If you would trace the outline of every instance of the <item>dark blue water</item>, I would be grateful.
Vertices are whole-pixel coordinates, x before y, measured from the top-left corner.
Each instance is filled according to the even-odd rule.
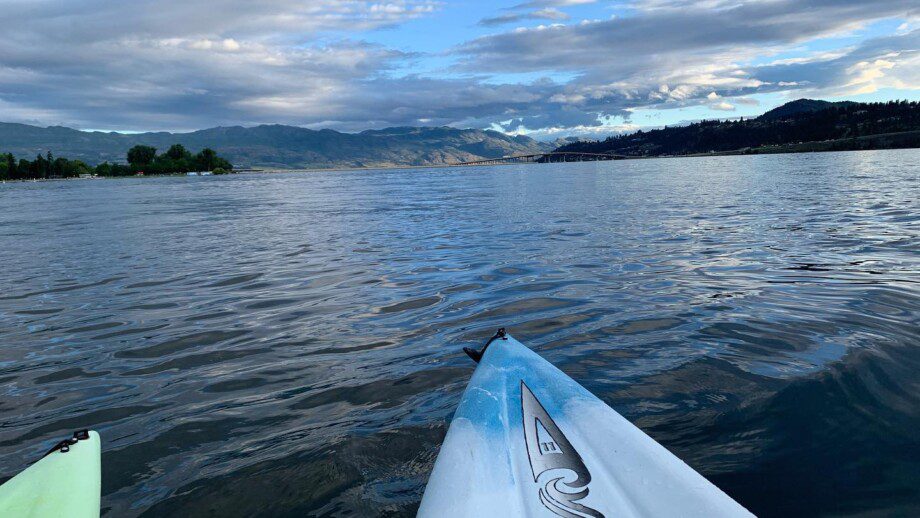
[[[10,477],[75,428],[93,427],[104,437],[103,506],[107,516],[387,516],[413,514],[453,411],[474,367],[460,347],[479,343],[503,325],[756,513],[765,516],[832,515],[909,515],[920,511],[920,150],[794,155],[647,160],[486,168],[306,173],[3,184],[0,190],[0,471]]]

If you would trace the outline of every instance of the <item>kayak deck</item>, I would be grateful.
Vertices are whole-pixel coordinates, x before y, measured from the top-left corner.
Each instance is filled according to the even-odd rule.
[[[508,335],[492,342],[485,350],[458,407],[434,467],[419,510],[419,517],[501,516],[634,517],[685,516],[713,517],[752,516],[748,511],[572,379]]]
[[[66,517],[79,518],[98,517],[100,513],[101,473],[101,447],[99,435],[93,431],[75,433],[74,438],[60,443],[44,457],[0,486],[0,516],[12,518],[35,518]]]

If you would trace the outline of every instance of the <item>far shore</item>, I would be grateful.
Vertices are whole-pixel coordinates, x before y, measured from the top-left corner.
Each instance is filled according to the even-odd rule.
[[[839,141],[827,141],[823,142],[812,142],[726,151],[676,155],[625,156],[616,160],[606,160],[604,161],[692,158],[723,156],[743,156],[814,153],[831,153],[907,149],[920,149],[916,147],[895,147],[872,149],[826,149]],[[470,168],[484,167],[484,165],[457,164],[433,164],[429,165],[390,165],[368,166],[331,167],[280,168],[266,167],[251,167],[234,170],[223,176],[249,173],[266,174],[309,172],[364,171],[411,169]],[[70,181],[110,179],[134,179],[176,177],[188,177],[184,172],[174,174],[151,174],[110,177],[96,176],[89,178],[61,178],[5,180],[0,183],[39,182]],[[486,167],[542,164],[538,162],[524,164],[517,162],[490,164]],[[569,163],[588,162],[592,161],[571,161]],[[872,137],[882,137],[887,135],[873,135]]]
[[[920,130],[906,132],[870,135],[855,138],[808,142],[780,145],[701,153],[672,155],[622,156],[618,160],[712,157],[717,156],[755,155],[778,154],[792,154],[822,152],[836,152],[859,151],[894,149],[919,149],[915,146],[860,147],[882,139],[913,137],[920,137]],[[419,165],[389,165],[367,166],[327,167],[280,168],[263,166],[259,172],[274,173],[297,172],[339,171],[443,168],[454,167],[482,167],[482,165],[476,165],[449,163],[443,164]],[[489,164],[489,166],[502,165],[522,165],[516,162]],[[839,149],[840,146],[851,146],[851,149]],[[257,172],[255,171],[239,171],[243,172]]]
[[[794,149],[816,144],[826,144],[824,143],[803,143],[783,146],[771,146],[759,148],[704,153],[673,155],[625,156],[616,160],[608,160],[604,161],[664,159],[709,157],[718,156],[745,156],[787,154],[820,153],[834,153],[906,149],[920,149],[916,147],[897,147],[873,149]],[[487,165],[447,164],[417,165],[392,165],[370,166],[335,167],[274,168],[264,167],[257,171],[253,170],[233,171],[235,172],[289,173],[298,172],[347,171],[379,170],[455,168],[461,167],[468,168],[502,166],[529,165],[534,163],[525,164],[512,162]],[[577,163],[580,161],[573,161],[567,163]],[[838,141],[827,141],[828,144]],[[554,162],[554,166],[561,162]]]

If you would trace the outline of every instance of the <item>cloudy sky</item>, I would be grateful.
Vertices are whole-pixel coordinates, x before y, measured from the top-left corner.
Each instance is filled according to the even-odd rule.
[[[491,128],[543,138],[571,135],[595,135],[701,119],[755,115],[794,98],[873,100],[920,99],[920,2],[879,0],[585,0],[394,0],[387,2],[347,0],[0,0],[0,121],[121,131],[188,130],[221,125],[276,123],[351,131],[400,125],[444,125]]]

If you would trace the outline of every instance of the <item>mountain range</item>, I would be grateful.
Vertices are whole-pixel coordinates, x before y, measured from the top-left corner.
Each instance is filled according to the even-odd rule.
[[[409,166],[433,166],[514,155],[562,151],[618,154],[635,157],[708,153],[816,151],[920,146],[920,106],[919,102],[895,101],[878,103],[836,102],[800,99],[773,109],[756,118],[702,121],[690,124],[612,136],[600,141],[576,141],[566,139],[551,143],[540,142],[526,136],[511,136],[497,131],[443,127],[398,127],[352,133],[277,125],[219,127],[184,133],[155,132],[128,134],[112,132],[82,131],[59,126],[43,127],[12,123],[0,123],[0,152],[10,152],[21,158],[31,158],[50,151],[56,156],[82,160],[91,165],[103,162],[124,162],[127,150],[137,144],[153,146],[162,152],[177,142],[194,152],[209,146],[231,161],[237,169],[252,167],[288,169],[293,168],[343,168]]]
[[[442,127],[399,127],[355,133],[345,133],[327,129],[313,130],[292,126],[274,125],[219,127],[184,133],[155,132],[128,134],[112,132],[87,132],[59,126],[43,127],[12,123],[0,123],[0,151],[9,152],[20,158],[33,158],[50,150],[56,156],[82,160],[92,165],[104,162],[124,162],[127,150],[138,144],[153,146],[161,152],[177,142],[194,152],[209,146],[231,161],[237,169],[249,167],[278,168],[337,168],[438,165],[518,154],[540,153],[551,150],[555,145],[540,142],[525,136],[510,136],[496,131]]]

